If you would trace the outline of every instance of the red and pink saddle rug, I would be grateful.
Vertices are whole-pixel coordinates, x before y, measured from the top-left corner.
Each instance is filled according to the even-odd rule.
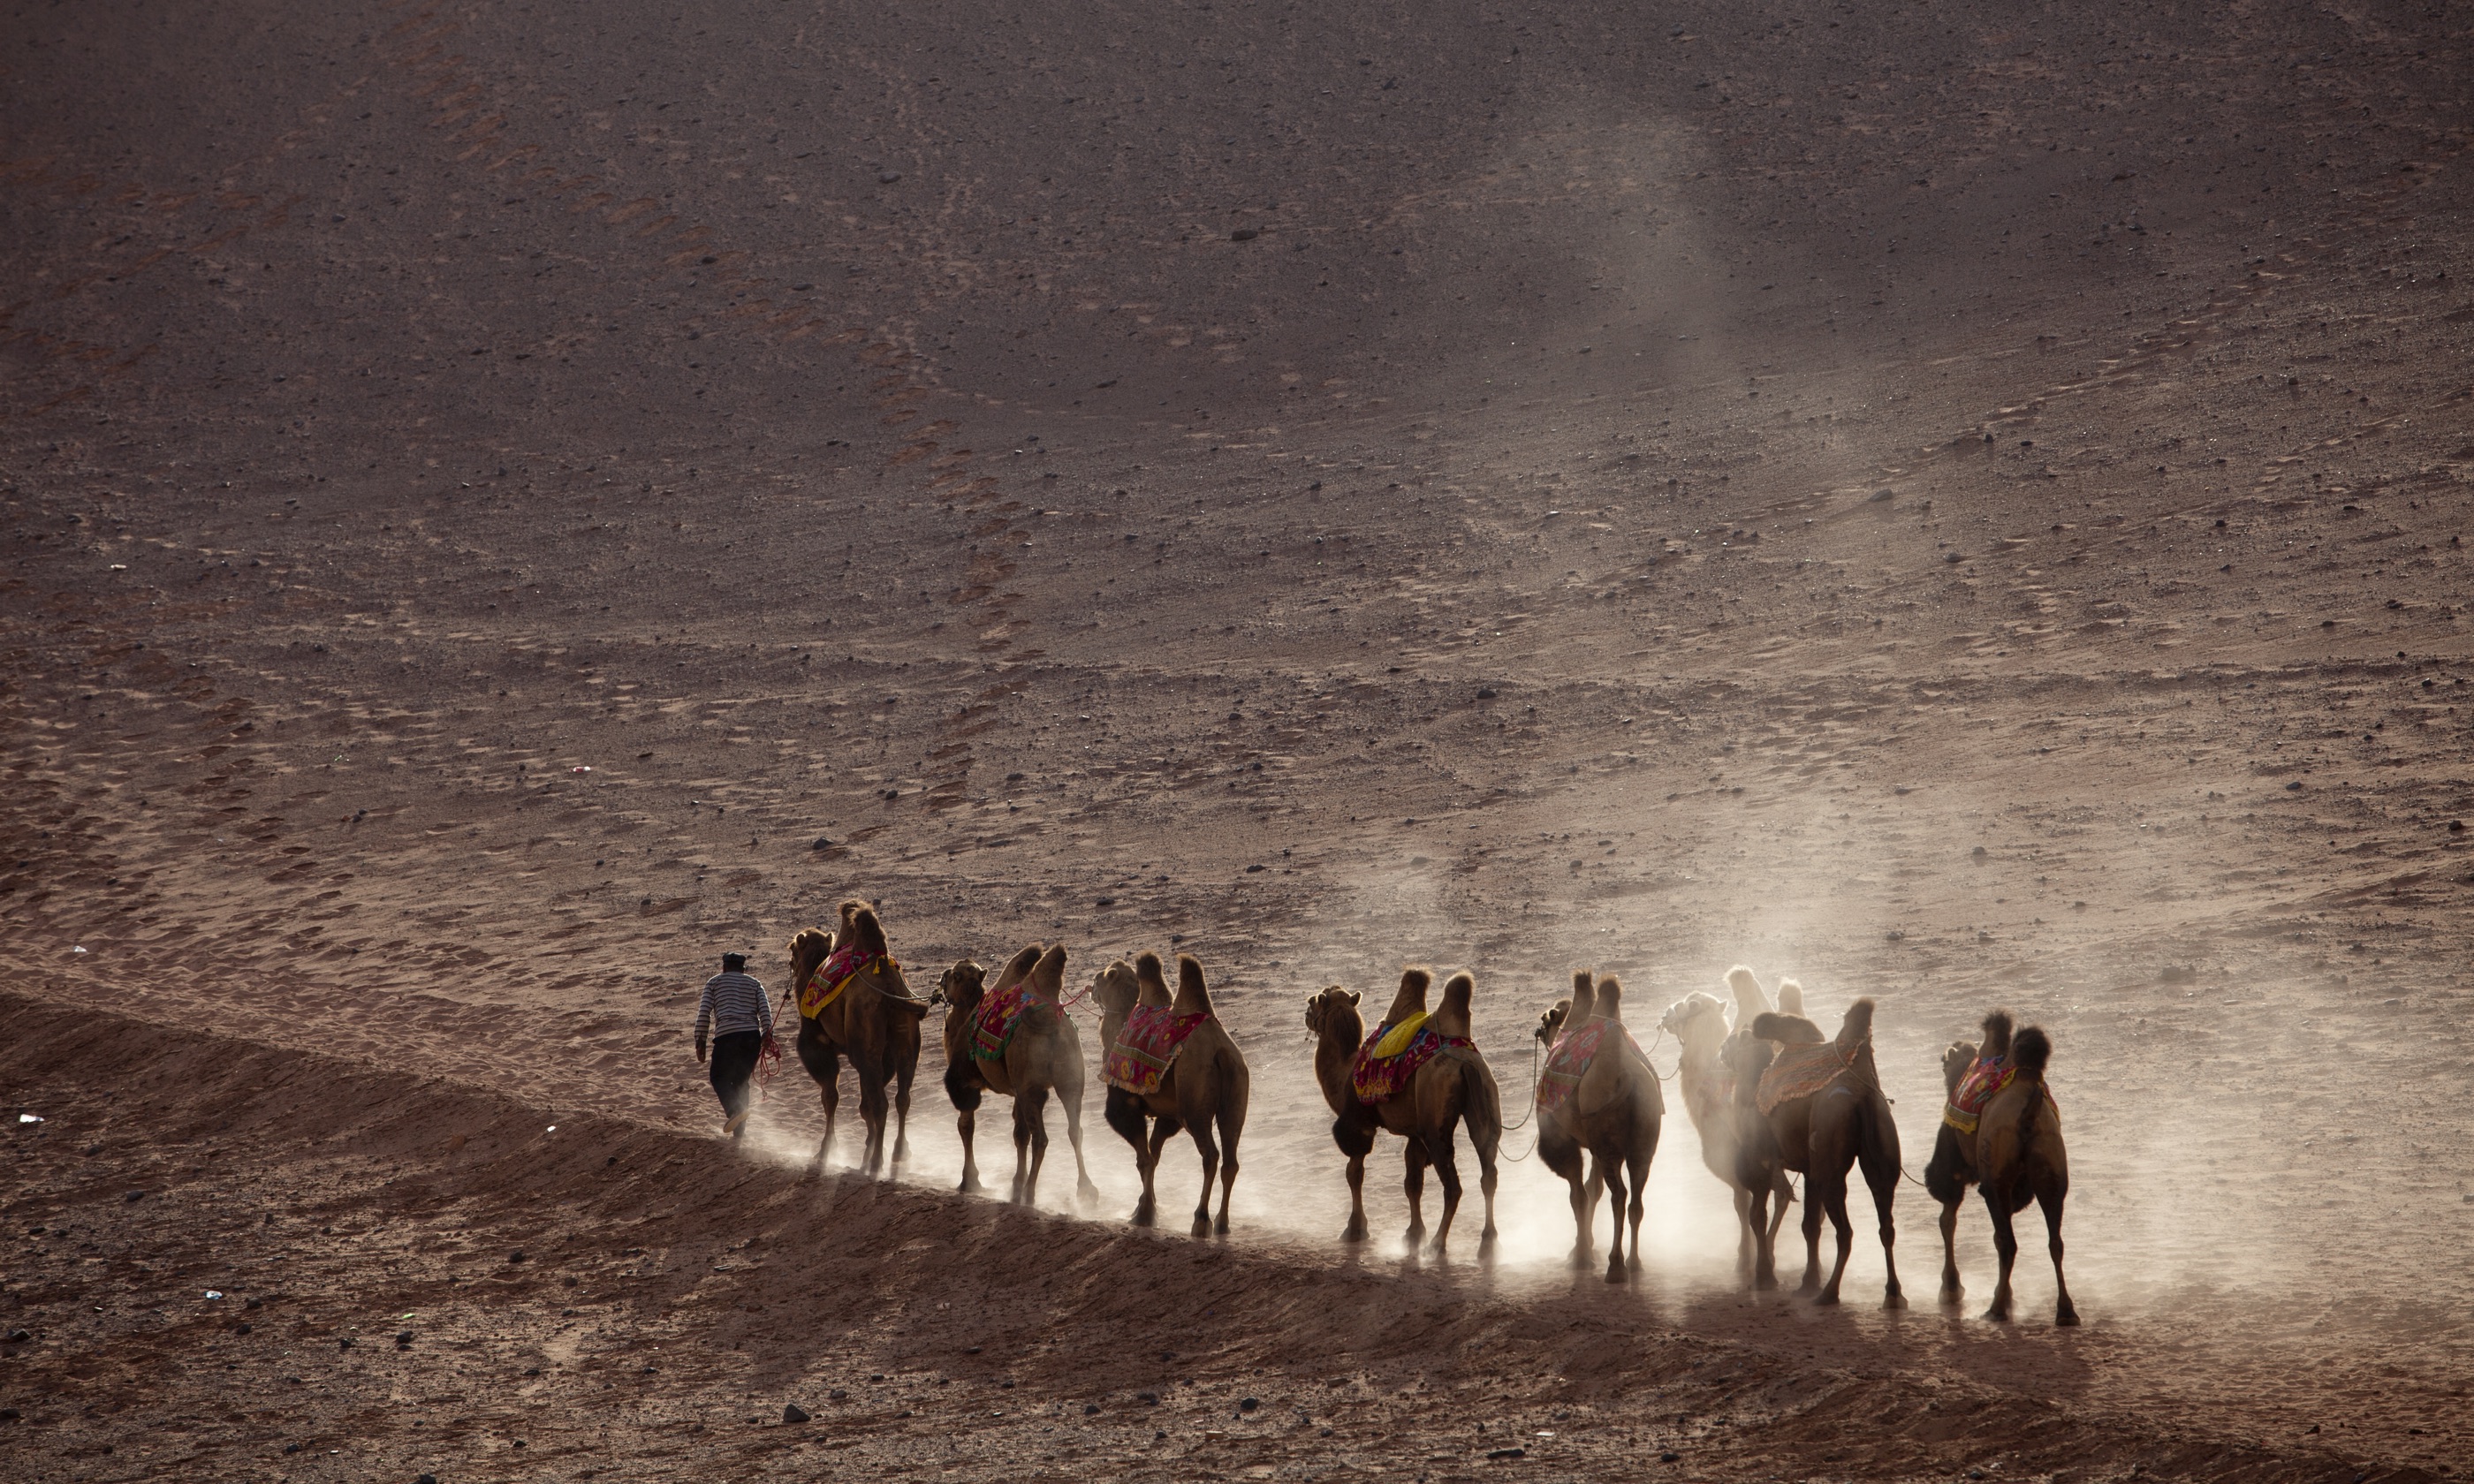
[[[1624,1044],[1635,1055],[1642,1054],[1628,1029],[1619,1022],[1595,1017],[1577,1029],[1558,1039],[1547,1056],[1537,1091],[1537,1106],[1541,1113],[1557,1113],[1572,1094],[1598,1056],[1610,1028],[1621,1030]]]
[[[1403,1049],[1395,1055],[1377,1057],[1372,1054],[1390,1027],[1383,1027],[1361,1048],[1351,1071],[1352,1088],[1361,1102],[1376,1106],[1394,1099],[1406,1089],[1419,1068],[1447,1047],[1474,1047],[1468,1038],[1445,1037],[1430,1029],[1419,1027]]]
[[[1036,1003],[1041,1003],[1032,993],[1030,981],[1026,979],[1001,991],[984,995],[974,1012],[968,1052],[974,1059],[987,1061],[1001,1060],[1005,1056],[1011,1038],[1023,1015]]]
[[[1104,1081],[1138,1095],[1155,1094],[1189,1036],[1210,1016],[1204,1013],[1177,1015],[1170,1007],[1135,1006],[1104,1061]]]

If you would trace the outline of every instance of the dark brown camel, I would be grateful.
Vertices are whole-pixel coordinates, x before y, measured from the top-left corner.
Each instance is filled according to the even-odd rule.
[[[1978,1184],[1993,1222],[2001,1271],[1996,1292],[1985,1317],[2000,1322],[2010,1318],[2012,1271],[2018,1249],[2012,1219],[2032,1198],[2045,1215],[2057,1287],[2055,1325],[2069,1327],[2079,1322],[2064,1278],[2062,1222],[2070,1177],[2060,1117],[2046,1089],[2045,1072],[2050,1052],[2050,1037],[2039,1027],[2026,1027],[2013,1036],[2010,1013],[1998,1009],[1985,1016],[1982,1045],[1955,1042],[1944,1053],[1946,1089],[1953,1101],[1968,1071],[1979,1062],[2011,1061],[2016,1075],[1975,1115],[1976,1129],[1964,1132],[1958,1125],[1968,1117],[1953,1109],[1942,1120],[1925,1180],[1928,1192],[1943,1204],[1940,1224],[1946,1253],[1939,1298],[1946,1304],[1956,1304],[1964,1295],[1955,1258],[1955,1226],[1969,1184]]]
[[[1816,1303],[1835,1304],[1853,1241],[1847,1205],[1849,1169],[1860,1163],[1876,1208],[1887,1276],[1885,1308],[1906,1306],[1895,1269],[1892,1206],[1901,1170],[1898,1137],[1888,1100],[1880,1088],[1870,1041],[1875,1003],[1868,997],[1855,1001],[1825,1055],[1835,1059],[1835,1071],[1819,1089],[1778,1101],[1765,1114],[1759,1107],[1761,1079],[1783,1048],[1807,1054],[1826,1042],[1817,1026],[1799,1017],[1769,1013],[1755,1017],[1748,1036],[1729,1042],[1729,1068],[1735,1080],[1734,1114],[1738,1132],[1738,1183],[1751,1193],[1747,1217],[1757,1242],[1755,1288],[1776,1287],[1775,1253],[1765,1218],[1769,1195],[1783,1170],[1806,1175],[1804,1230],[1808,1257],[1800,1290],[1814,1290]],[[1819,1230],[1826,1211],[1837,1236],[1836,1261],[1825,1284],[1819,1281]]]
[[[819,1087],[827,1126],[809,1168],[822,1171],[833,1140],[837,1111],[839,1061],[847,1055],[858,1080],[861,1115],[867,1132],[861,1168],[871,1176],[884,1168],[888,1081],[894,1085],[895,1139],[890,1161],[897,1169],[907,1158],[907,1120],[928,1003],[914,997],[892,957],[879,918],[864,903],[849,900],[841,904],[839,932],[805,929],[788,944],[793,975],[792,1000],[795,1005],[837,945],[858,945],[865,963],[814,1017],[802,1016],[794,1045],[803,1065]]]
[[[1017,952],[984,993],[995,995],[1023,981],[1031,985],[1031,1000],[1017,1022],[1001,1058],[982,1060],[971,1054],[974,1014],[982,1001],[984,971],[974,961],[962,960],[945,972],[938,992],[950,1007],[942,1030],[948,1065],[944,1085],[958,1111],[958,1128],[965,1156],[960,1190],[981,1189],[974,1153],[975,1117],[983,1092],[992,1091],[1014,1098],[1013,1137],[1018,1156],[1010,1199],[1032,1205],[1049,1140],[1043,1113],[1052,1092],[1061,1105],[1078,1169],[1077,1200],[1087,1203],[1099,1193],[1089,1180],[1080,1137],[1085,1071],[1078,1026],[1058,1001],[1067,953],[1063,946],[1031,945]]]
[[[1412,1215],[1406,1236],[1413,1250],[1423,1232],[1422,1192],[1425,1167],[1433,1163],[1444,1190],[1444,1209],[1431,1246],[1442,1256],[1463,1192],[1453,1144],[1453,1126],[1464,1124],[1480,1163],[1485,1217],[1480,1253],[1489,1252],[1497,1235],[1492,1208],[1497,1182],[1495,1161],[1502,1131],[1499,1093],[1490,1069],[1472,1047],[1447,1047],[1424,1063],[1402,1094],[1371,1107],[1357,1097],[1350,1073],[1365,1034],[1357,993],[1335,984],[1309,999],[1305,1021],[1318,1040],[1315,1055],[1316,1077],[1334,1114],[1333,1137],[1347,1160],[1353,1210],[1343,1240],[1364,1240],[1369,1233],[1363,1204],[1364,1164],[1378,1131],[1397,1134],[1406,1139],[1404,1185]],[[1473,980],[1464,972],[1446,982],[1443,1006],[1427,1023],[1445,1037],[1468,1038]],[[1431,974],[1424,969],[1406,969],[1387,1025],[1423,1012]]]
[[[1642,1189],[1661,1134],[1664,1105],[1659,1078],[1621,1027],[1621,984],[1613,975],[1593,984],[1590,970],[1574,971],[1574,993],[1542,1017],[1540,1036],[1551,1045],[1564,1034],[1580,1034],[1593,1021],[1606,1022],[1605,1038],[1578,1082],[1556,1108],[1546,1109],[1540,1081],[1538,1147],[1542,1161],[1568,1184],[1577,1230],[1573,1265],[1586,1267],[1590,1259],[1597,1190],[1601,1184],[1611,1192],[1613,1229],[1606,1281],[1618,1283],[1639,1269],[1638,1233],[1644,1211]],[[1627,1217],[1633,1239],[1628,1258],[1623,1239]],[[1584,1180],[1582,1155],[1589,1155],[1589,1170]],[[1626,1206],[1626,1179],[1630,1184],[1629,1209]]]
[[[1181,1129],[1191,1134],[1201,1160],[1202,1181],[1191,1233],[1228,1233],[1228,1205],[1238,1168],[1237,1150],[1248,1110],[1251,1078],[1246,1061],[1212,1007],[1201,964],[1190,955],[1178,955],[1179,984],[1173,998],[1164,983],[1159,957],[1146,951],[1132,968],[1116,961],[1101,975],[1095,991],[1104,1012],[1101,1039],[1104,1047],[1112,1047],[1136,1004],[1207,1017],[1190,1032],[1153,1092],[1139,1094],[1112,1085],[1105,1089],[1104,1115],[1108,1124],[1133,1146],[1144,1188],[1131,1222],[1148,1227],[1155,1218],[1154,1178],[1164,1143]],[[1211,1214],[1211,1193],[1216,1177],[1222,1198],[1216,1221]]]

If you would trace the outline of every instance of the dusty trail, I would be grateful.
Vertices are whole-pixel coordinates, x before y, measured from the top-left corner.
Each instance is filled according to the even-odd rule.
[[[1408,1438],[1474,1415],[1557,1435],[1580,1476],[1674,1443],[1684,1471],[1874,1479],[1968,1467],[2274,1477],[2462,1468],[2474,1307],[2449,1263],[2469,1188],[2466,523],[2474,447],[2464,26],[2416,7],[1836,9],[906,10],[271,4],[178,17],[113,4],[0,10],[0,939],[13,1154],[3,1315],[36,1335],[0,1363],[8,1446],[40,1478],[147,1477],[167,1418],[220,1473],[306,1473],[312,1433],[340,1473],[424,1458],[401,1398],[464,1396],[459,1478],[538,1472],[504,1435],[629,1384],[651,1421],[566,1436],[561,1470],[660,1473],[806,1383],[990,1368],[1019,1335],[1185,1353],[1196,1282],[1246,1291],[1196,1389],[1359,1378],[1336,1435],[1184,1406],[1174,1463],[1145,1427],[1022,1367],[1067,1471],[1474,1473],[1492,1446],[1418,1454]],[[2050,1028],[2072,1147],[2071,1265],[2087,1329],[2055,1334],[2031,1250],[2018,1326],[1739,1300],[1724,1212],[1680,1115],[1651,1174],[1650,1270],[1637,1295],[1566,1282],[1563,1197],[1529,1164],[1508,1166],[1499,1260],[1441,1273],[1333,1251],[1346,1199],[1308,1066],[1301,1004],[1326,982],[1380,989],[1412,958],[1476,971],[1478,1035],[1518,1113],[1532,1019],[1581,964],[1622,974],[1637,1028],[1738,960],[1805,981],[1824,1017],[1869,993],[1911,1168],[1928,1155],[1939,1049],[1998,1000]],[[794,1188],[773,1158],[813,1142],[812,1094],[780,1085],[747,1168],[713,1161],[710,1098],[684,1049],[694,986],[725,946],[778,981],[783,942],[853,891],[877,898],[907,965],[1062,938],[1081,973],[1139,948],[1198,952],[1257,1079],[1233,1242],[1208,1258],[1124,1231],[1131,1160],[1092,1117],[1102,1208],[1073,1222],[945,1202],[952,1127],[927,1059],[907,1185]],[[326,1326],[373,1325],[377,1290],[471,1341],[472,1378],[339,1371],[329,1395],[218,1408],[213,1360],[183,1351],[183,1408],[147,1412],[171,1247],[202,1255],[271,1209]],[[567,1276],[623,1294],[624,1247],[665,1253],[660,1304],[607,1298],[599,1342],[735,1356],[721,1378],[579,1366],[581,1324],[538,1272],[468,1304],[477,1256],[658,1222]],[[751,1472],[853,1439],[876,1466],[925,1471],[955,1429],[918,1406],[803,1444],[748,1428]],[[624,1182],[526,1138],[449,1162],[424,1120],[476,1140],[556,1122],[630,1151]],[[206,1157],[235,1089],[281,1084],[301,1101]],[[1931,1208],[1901,1187],[1904,1274],[1930,1286]],[[125,1192],[194,1164],[180,1224]],[[924,1248],[959,1226],[991,1264],[949,1272]],[[1370,1191],[1379,1233],[1402,1217],[1391,1148]],[[1488,1361],[1388,1359],[1409,1342],[1491,1348]],[[767,1266],[713,1275],[706,1257],[761,1235]],[[837,1300],[898,1293],[907,1337]],[[1991,1254],[1972,1209],[1962,1257],[1980,1304]],[[1878,1294],[1880,1256],[1858,1239],[1848,1293]],[[1160,1197],[1178,1209],[1195,1171],[1173,1151]],[[735,1179],[750,1225],[702,1211]],[[1015,1478],[996,1448],[943,1467]]]

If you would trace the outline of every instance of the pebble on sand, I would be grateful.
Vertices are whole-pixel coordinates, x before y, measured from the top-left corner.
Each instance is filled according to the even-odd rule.
[[[783,1409],[782,1420],[785,1424],[805,1423],[810,1420],[810,1414],[795,1403],[788,1403]]]

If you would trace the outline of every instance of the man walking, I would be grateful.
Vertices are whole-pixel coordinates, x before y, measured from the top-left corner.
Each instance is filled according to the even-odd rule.
[[[713,1032],[710,1059],[710,1081],[726,1113],[726,1131],[735,1139],[740,1137],[749,1113],[749,1083],[763,1048],[773,1033],[771,1008],[764,986],[745,970],[746,957],[733,951],[722,956],[722,972],[710,979],[703,989],[694,1033],[697,1061],[706,1063],[708,1028]]]

